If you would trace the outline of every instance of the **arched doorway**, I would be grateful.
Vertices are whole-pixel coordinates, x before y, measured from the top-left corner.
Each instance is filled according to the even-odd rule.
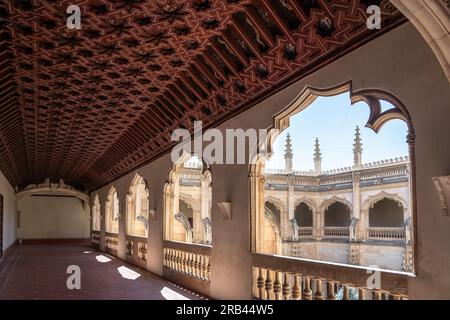
[[[282,245],[280,233],[279,215],[279,211],[275,208],[275,212],[272,211],[271,207],[273,207],[272,203],[266,202],[265,210],[264,229],[264,253],[269,254],[276,254],[278,255],[282,253]],[[277,216],[277,211],[278,213],[278,219]]]
[[[368,217],[369,215],[369,238],[374,239],[394,240],[399,239],[405,239],[405,225],[404,208],[401,203],[392,199],[385,198],[378,201],[369,208]]]
[[[350,216],[351,215],[350,208],[346,204],[339,202],[334,202],[325,210],[324,215],[324,232],[326,237],[339,237],[346,238],[349,236]]]
[[[169,174],[169,180],[166,184],[164,190],[164,221],[165,225],[164,230],[164,239],[191,243],[212,244],[211,210],[212,202],[212,179],[211,172],[205,168],[205,164],[199,157],[188,154],[183,154]]]
[[[106,210],[106,221],[105,228],[108,233],[118,234],[119,230],[119,201],[118,194],[115,188],[111,187],[110,191],[109,191],[105,208]]]
[[[131,184],[127,197],[127,235],[146,238],[148,235],[149,201],[149,191],[146,183],[142,176],[136,175]]]
[[[294,216],[296,224],[297,222],[298,230],[298,236],[303,237],[308,236],[312,236],[313,234],[314,223],[313,222],[313,211],[306,203],[302,202],[295,207]]]

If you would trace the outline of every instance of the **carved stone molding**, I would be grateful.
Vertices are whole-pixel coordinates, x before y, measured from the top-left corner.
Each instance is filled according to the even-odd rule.
[[[450,198],[450,175],[448,176],[437,177],[433,178],[433,181],[438,192],[438,193],[441,203],[444,217],[445,216],[449,216]]]

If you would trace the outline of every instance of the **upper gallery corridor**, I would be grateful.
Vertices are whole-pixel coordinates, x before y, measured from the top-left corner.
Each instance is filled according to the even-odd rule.
[[[162,300],[193,300],[204,299],[204,297],[182,288],[146,271],[106,254],[93,250],[90,246],[79,244],[31,244],[29,245],[22,245],[0,262],[0,299],[39,299],[46,300],[87,299],[101,300],[105,299]],[[81,290],[70,290],[67,286],[67,279],[71,274],[65,273],[70,265],[80,266],[81,276]]]
[[[0,260],[0,299],[161,299],[188,298],[286,300],[361,299],[369,300],[450,299],[450,125],[450,30],[450,1],[446,0],[0,0]],[[68,266],[80,266],[82,290],[67,290]],[[89,243],[89,247],[66,244],[78,241]]]

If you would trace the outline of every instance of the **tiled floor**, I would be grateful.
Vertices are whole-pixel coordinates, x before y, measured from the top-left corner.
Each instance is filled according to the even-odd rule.
[[[0,299],[156,299],[202,299],[202,297],[168,282],[150,273],[128,264],[121,260],[93,250],[88,247],[73,245],[23,245],[17,247],[13,252],[4,258],[0,264]],[[69,290],[66,283],[69,276],[66,272],[69,265],[78,265],[81,270],[81,290]]]

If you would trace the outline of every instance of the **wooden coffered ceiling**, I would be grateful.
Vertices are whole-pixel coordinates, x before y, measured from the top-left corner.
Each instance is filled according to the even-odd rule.
[[[405,18],[386,0],[150,0],[86,0],[82,1],[0,0],[0,167],[12,184],[22,187],[29,183],[41,182],[47,177],[53,180],[61,178],[70,183],[91,190],[107,183],[165,152],[171,147],[170,136],[175,127],[191,128],[193,120],[202,120],[205,126],[212,126],[241,111],[283,87],[404,22]],[[382,30],[368,30],[366,26],[366,7],[373,4],[379,5],[383,13]],[[72,4],[79,5],[82,12],[82,30],[68,30],[66,8]]]

